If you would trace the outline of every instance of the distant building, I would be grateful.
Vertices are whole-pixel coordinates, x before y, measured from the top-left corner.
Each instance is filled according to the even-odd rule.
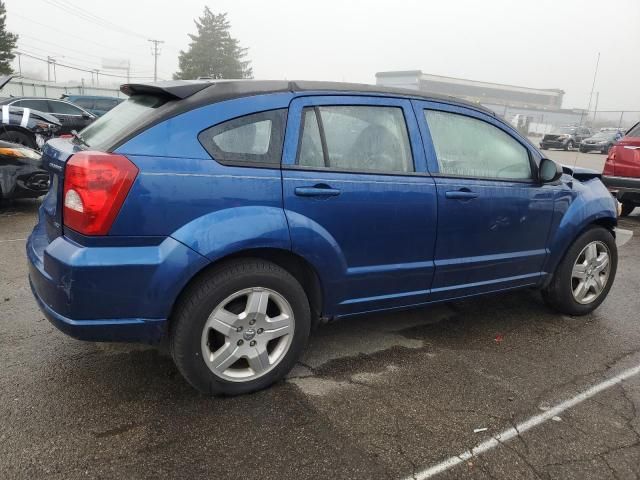
[[[403,87],[437,94],[448,95],[484,104],[508,106],[526,108],[557,110],[562,108],[563,97],[565,92],[559,89],[539,89],[463,79],[436,75],[426,74],[419,70],[409,71],[389,71],[376,73],[376,85]]]
[[[559,126],[571,124],[583,124],[586,119],[586,112],[580,109],[562,109],[562,103],[565,92],[560,89],[540,89],[456,78],[423,73],[420,69],[408,71],[389,71],[376,73],[376,85],[406,88],[424,92],[451,96],[482,104],[519,128],[523,122],[526,126],[526,133],[533,135],[547,133]]]

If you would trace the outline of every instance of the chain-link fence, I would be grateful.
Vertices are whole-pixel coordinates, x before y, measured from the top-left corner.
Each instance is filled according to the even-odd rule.
[[[588,127],[595,131],[605,128],[616,128],[625,131],[640,121],[640,111],[606,111],[588,112],[580,109],[546,110],[540,110],[500,105],[485,105],[526,135],[534,137],[554,132],[560,127],[570,125],[576,126],[580,125]]]
[[[36,97],[59,98],[64,94],[71,95],[92,95],[116,97],[125,97],[117,88],[113,88],[79,85],[70,85],[36,80],[22,79],[18,80],[14,79],[0,90],[0,97],[19,96],[31,96]]]

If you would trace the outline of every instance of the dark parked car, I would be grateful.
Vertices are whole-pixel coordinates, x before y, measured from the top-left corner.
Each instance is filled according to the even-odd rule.
[[[544,150],[551,148],[570,150],[580,145],[581,142],[592,135],[591,130],[585,127],[579,126],[568,126],[566,127],[562,127],[556,132],[544,135],[540,143],[540,148]]]
[[[0,108],[0,140],[23,145],[33,149],[38,149],[42,147],[44,143],[58,133],[61,127],[60,121],[51,115],[25,108],[3,105]]]
[[[95,120],[96,116],[77,106],[65,100],[31,97],[11,97],[0,100],[0,105],[6,105],[25,108],[51,114],[59,120],[61,124],[61,128],[58,134],[69,134],[73,130],[80,131]]]
[[[609,150],[609,154],[606,160],[603,172],[603,181],[621,203],[623,216],[631,214],[634,209],[640,205],[640,122],[629,130],[622,139]]]
[[[99,117],[103,115],[123,101],[125,99],[116,97],[102,96],[78,95],[63,95],[62,98],[78,106]]]
[[[613,146],[620,137],[619,133],[616,131],[608,131],[600,131],[590,137],[586,138],[580,143],[579,150],[583,153],[589,152],[594,150],[604,154],[608,153],[609,149]]]
[[[264,388],[284,377],[302,354],[314,324],[371,312],[395,310],[518,288],[539,288],[549,305],[567,315],[585,315],[603,303],[617,274],[616,203],[594,170],[564,168],[545,157],[522,135],[488,109],[474,103],[408,90],[338,83],[270,81],[176,81],[122,86],[130,98],[87,127],[79,138],[57,138],[46,143],[42,157],[54,180],[27,245],[32,290],[44,314],[63,332],[85,340],[158,342],[167,337],[177,368],[194,387],[209,394],[240,394]]]
[[[42,166],[42,161],[40,152],[24,146],[0,140],[0,199],[35,198],[43,195],[48,191],[50,174]]]

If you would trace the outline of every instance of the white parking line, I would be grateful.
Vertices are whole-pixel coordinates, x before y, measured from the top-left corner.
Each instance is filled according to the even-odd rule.
[[[0,240],[0,243],[13,242],[25,241],[28,239],[24,238],[17,238],[19,239],[14,239]]]
[[[640,373],[640,365],[626,370],[615,376],[601,383],[597,384],[577,395],[553,407],[548,410],[498,434],[479,444],[475,447],[460,454],[449,458],[440,463],[419,472],[412,476],[406,477],[406,480],[425,480],[433,477],[487,451],[491,450],[533,428],[540,425],[567,410],[575,406],[599,393],[616,385],[627,379]]]

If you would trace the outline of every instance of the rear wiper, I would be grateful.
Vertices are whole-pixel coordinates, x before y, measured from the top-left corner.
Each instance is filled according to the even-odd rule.
[[[80,133],[79,133],[75,130],[71,130],[70,134],[82,144],[88,147],[91,147],[81,135]]]

